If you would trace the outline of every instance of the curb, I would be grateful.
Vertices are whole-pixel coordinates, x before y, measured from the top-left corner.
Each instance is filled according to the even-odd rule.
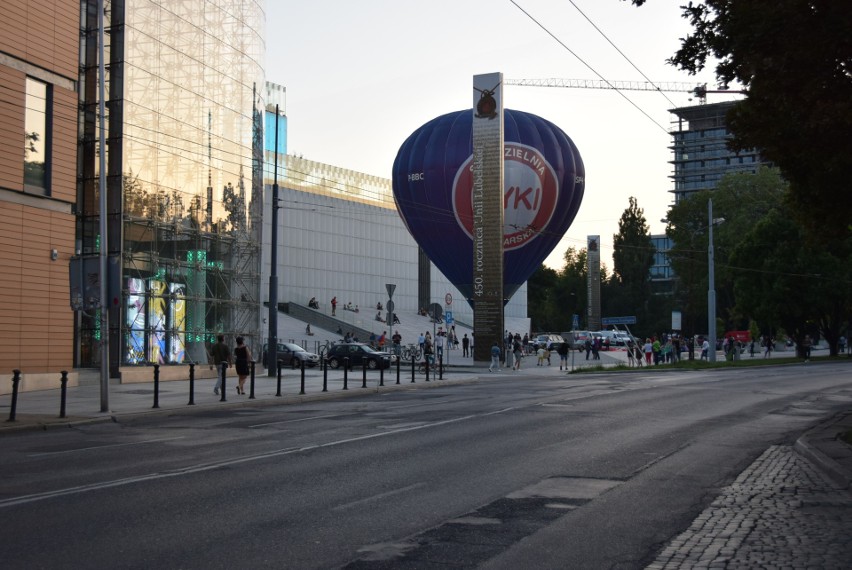
[[[848,448],[851,447],[835,438],[839,430],[835,427],[848,417],[852,417],[852,412],[843,412],[831,419],[813,428],[798,438],[793,447],[797,453],[815,465],[841,489],[852,489],[852,472],[823,452],[819,447],[827,445]]]

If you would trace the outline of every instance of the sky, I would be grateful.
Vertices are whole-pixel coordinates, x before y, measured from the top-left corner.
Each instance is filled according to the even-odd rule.
[[[664,83],[669,82],[716,85],[712,67],[693,77],[666,63],[690,29],[679,8],[684,0],[650,0],[639,9],[626,0],[433,0],[424,3],[411,0],[267,0],[266,5],[266,80],[285,86],[288,123],[288,152],[311,160],[390,179],[393,163],[400,146],[414,130],[439,115],[472,107],[472,76],[501,71],[506,79],[557,78]],[[631,196],[636,198],[653,234],[665,232],[662,221],[671,203],[671,108],[699,104],[690,93],[504,86],[504,107],[536,114],[561,127],[577,146],[585,164],[585,196],[574,222],[544,264],[561,270],[567,248],[585,248],[587,235],[600,235],[602,259],[611,271],[613,235]],[[735,96],[709,94],[713,103]]]

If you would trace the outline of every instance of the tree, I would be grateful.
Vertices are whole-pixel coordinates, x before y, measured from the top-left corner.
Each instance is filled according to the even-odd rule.
[[[731,257],[731,263],[736,266],[735,287],[738,305],[755,316],[765,334],[774,335],[779,327],[784,329],[800,348],[804,336],[808,334],[815,338],[820,334],[828,341],[831,355],[837,355],[837,341],[850,311],[850,258],[840,259],[824,248],[814,247],[804,238],[802,229],[784,207],[772,211],[748,232]]]
[[[543,265],[528,279],[528,311],[533,329],[539,331],[563,332],[571,330],[574,313],[582,315],[582,310],[586,305],[587,253],[585,249],[576,250],[572,247],[564,253],[565,264],[562,270],[556,271]]]
[[[558,307],[555,300],[559,277],[557,271],[542,264],[537,271],[527,280],[528,310],[532,331],[550,331],[555,330],[555,326],[558,319]]]
[[[619,232],[613,235],[614,250],[613,257],[614,264],[612,281],[624,292],[623,299],[628,308],[645,313],[650,295],[650,271],[654,257],[654,248],[650,238],[650,232],[643,209],[639,208],[635,197],[629,197],[629,206],[623,213],[619,221]]]
[[[705,0],[683,6],[683,14],[693,28],[669,62],[692,74],[701,71],[710,60],[717,60],[716,77],[723,86],[737,81],[747,88],[748,98],[736,104],[728,116],[728,125],[733,135],[733,149],[756,148],[763,157],[777,165],[790,185],[791,212],[810,230],[810,238],[837,248],[852,232],[848,214],[852,209],[852,194],[845,189],[852,176],[852,136],[852,35],[852,10],[849,3],[832,0]],[[646,0],[632,0],[639,7]]]
[[[738,270],[730,267],[729,258],[735,248],[747,233],[771,211],[781,205],[788,188],[777,169],[761,168],[756,174],[742,173],[729,174],[722,178],[715,190],[700,192],[672,206],[667,215],[667,233],[673,243],[669,253],[669,260],[678,279],[674,294],[683,311],[687,330],[702,329],[696,332],[706,332],[708,324],[705,317],[708,285],[708,200],[712,198],[714,219],[725,221],[714,226],[714,249],[716,274],[714,288],[717,294],[717,311],[724,319],[726,328],[741,329],[747,326],[749,315],[736,304],[733,283]]]

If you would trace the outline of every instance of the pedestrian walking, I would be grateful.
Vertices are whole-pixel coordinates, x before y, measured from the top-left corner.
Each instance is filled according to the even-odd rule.
[[[491,347],[491,362],[489,368],[489,372],[493,372],[495,367],[500,372],[500,360],[501,352],[499,344],[496,340]]]
[[[519,338],[516,338],[513,342],[513,354],[515,361],[514,366],[514,370],[519,370],[520,368],[521,360],[524,356],[523,351],[523,346]]]
[[[567,370],[568,366],[567,360],[568,354],[570,349],[568,343],[563,342],[558,345],[557,352],[560,357],[560,371],[564,369]]]
[[[470,340],[467,335],[467,333],[465,333],[462,339],[463,357],[469,357],[469,354]]]
[[[332,312],[331,313],[332,316],[336,316],[336,311],[337,301],[336,296],[334,296],[331,301]]]
[[[235,367],[238,377],[237,393],[245,396],[244,383],[250,372],[249,367],[249,362],[252,358],[251,351],[244,343],[244,338],[241,336],[236,336],[236,343],[237,345],[234,350],[235,362]]]
[[[222,376],[221,371],[223,362],[227,363],[226,369],[231,365],[230,351],[227,345],[224,341],[224,335],[220,333],[217,337],[217,342],[211,349],[211,353],[217,373],[217,380],[214,389],[214,394],[219,395],[219,392],[222,387]]]

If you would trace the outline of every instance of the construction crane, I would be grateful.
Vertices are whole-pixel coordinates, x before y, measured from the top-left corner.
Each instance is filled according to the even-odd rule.
[[[672,92],[691,93],[697,97],[702,105],[706,102],[707,93],[724,93],[745,94],[746,90],[737,90],[725,89],[709,90],[706,83],[697,85],[689,83],[675,82],[662,82],[656,83],[632,81],[617,81],[551,78],[547,79],[504,79],[504,85],[521,86],[597,89]]]

